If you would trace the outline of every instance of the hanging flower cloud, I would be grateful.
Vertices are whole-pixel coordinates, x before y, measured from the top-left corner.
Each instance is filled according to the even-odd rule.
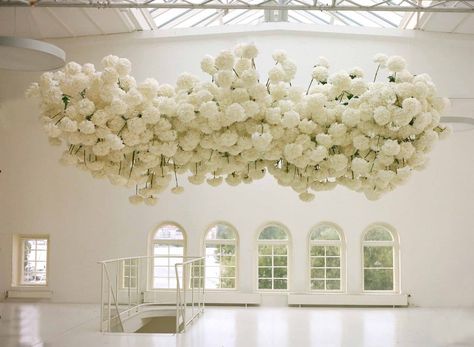
[[[378,72],[387,69],[388,82],[370,82],[362,80],[363,72],[359,67],[330,74],[328,61],[321,56],[314,66],[308,87],[303,89],[291,83],[297,67],[283,50],[273,53],[275,64],[270,70],[265,84],[254,64],[259,51],[254,44],[240,44],[233,50],[223,51],[215,57],[205,56],[201,63],[202,70],[209,75],[209,82],[188,74],[180,75],[175,86],[161,84],[150,78],[139,85],[131,75],[131,63],[126,59],[108,55],[102,60],[103,71],[97,71],[92,64],[80,65],[71,61],[62,71],[44,73],[28,90],[28,95],[40,97],[41,105],[41,120],[52,145],[66,145],[61,162],[88,171],[96,178],[105,178],[115,185],[136,188],[129,200],[133,204],[157,204],[156,196],[173,184],[172,192],[178,194],[183,191],[177,176],[188,173],[190,183],[218,186],[224,182],[232,186],[260,179],[268,173],[274,176],[280,185],[292,187],[303,201],[313,201],[316,191],[331,190],[339,184],[366,195],[368,199],[375,199],[406,181],[412,171],[426,167],[426,155],[436,141],[449,133],[449,128],[439,122],[446,100],[437,96],[435,86],[428,74],[412,75],[406,68],[406,60],[397,56],[390,57],[380,54],[375,57]]]

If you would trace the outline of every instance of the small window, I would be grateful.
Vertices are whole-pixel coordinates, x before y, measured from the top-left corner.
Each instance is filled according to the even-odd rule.
[[[381,225],[374,225],[365,232],[363,239],[363,285],[364,291],[395,291],[398,287],[398,243],[392,231]]]
[[[235,289],[237,276],[237,233],[234,228],[226,224],[220,223],[213,226],[207,231],[205,239],[205,287],[208,289]]]
[[[20,237],[19,241],[21,254],[20,277],[20,285],[24,285],[31,286],[29,285],[47,286],[48,267],[48,238],[42,237]]]
[[[276,225],[271,225],[264,228],[258,235],[257,244],[258,271],[257,286],[258,290],[288,290],[289,268],[288,264],[289,256],[289,237],[288,233],[282,226]]]
[[[152,243],[153,267],[152,272],[153,276],[152,289],[168,289],[176,288],[177,284],[175,268],[175,264],[183,262],[185,251],[186,238],[183,230],[175,224],[166,224],[157,229],[153,237]]]
[[[309,251],[310,259],[310,289],[320,291],[341,291],[343,287],[344,275],[343,267],[344,261],[344,250],[341,236],[343,231],[331,224],[322,224],[315,227],[311,230],[310,237]]]

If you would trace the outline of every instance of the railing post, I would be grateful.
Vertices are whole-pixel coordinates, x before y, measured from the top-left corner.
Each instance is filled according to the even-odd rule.
[[[101,284],[100,303],[100,332],[103,332],[103,325],[104,319],[103,321],[104,301],[103,297],[104,295],[104,265],[102,262],[101,267]]]
[[[130,309],[131,305],[131,283],[132,275],[131,277],[132,272],[131,265],[131,259],[129,259],[128,262],[129,263],[128,266],[128,307],[126,308]]]
[[[186,263],[183,267],[183,285],[182,283],[183,291],[183,305],[184,303],[183,311],[183,332],[185,332],[186,328],[186,318],[187,300],[186,293],[187,273],[187,265]]]
[[[110,278],[108,278],[108,284],[107,288],[108,296],[108,305],[107,303],[108,311],[108,315],[107,328],[107,332],[110,332],[111,330],[111,293],[112,289],[111,285]]]
[[[194,318],[194,262],[190,263],[190,265],[191,270],[190,272],[191,274],[190,278],[191,290],[191,298],[192,308],[191,313],[192,311],[192,315]]]
[[[139,270],[140,260],[142,259],[136,259],[135,264],[136,262],[136,303],[137,307],[140,303],[139,300],[140,300],[139,295],[139,278],[140,280],[139,274]]]

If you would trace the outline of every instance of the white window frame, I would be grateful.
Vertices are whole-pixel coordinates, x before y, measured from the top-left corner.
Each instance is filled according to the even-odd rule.
[[[182,244],[183,248],[183,261],[186,256],[187,252],[187,234],[183,227],[177,223],[173,222],[165,222],[160,224],[150,233],[149,244],[149,253],[151,257],[149,264],[149,276],[148,287],[150,291],[176,291],[176,287],[169,287],[169,282],[170,278],[168,276],[168,288],[154,288],[154,265],[155,261],[154,254],[154,248],[156,244],[160,244],[173,245]],[[159,232],[159,230],[166,226],[173,226],[179,229],[183,236],[183,240],[175,239],[155,239],[155,235]],[[169,263],[169,257],[168,260],[168,267],[170,266]]]
[[[362,278],[361,286],[362,292],[367,293],[400,293],[400,287],[401,289],[400,280],[400,243],[398,234],[394,228],[384,223],[375,223],[367,227],[362,234],[361,243],[361,280]],[[393,251],[393,289],[389,290],[365,290],[365,276],[364,249],[366,247],[392,247]],[[382,228],[389,233],[392,237],[392,241],[366,241],[365,238],[368,232],[376,227]]]
[[[235,291],[239,289],[239,259],[240,261],[239,252],[239,234],[237,230],[234,226],[229,223],[225,222],[217,222],[210,225],[205,231],[203,239],[203,248],[204,266],[206,269],[206,260],[207,256],[206,251],[207,245],[234,245],[235,249],[235,278],[235,284],[234,288],[209,288],[205,287],[206,278],[206,274],[204,270],[204,278],[203,278],[205,290],[208,291]],[[234,233],[236,239],[230,240],[218,240],[216,239],[212,240],[208,240],[207,236],[211,229],[219,224],[224,225],[230,228]]]
[[[277,222],[270,222],[259,228],[256,237],[256,247],[255,252],[256,256],[255,267],[256,271],[255,278],[255,288],[257,292],[266,293],[285,293],[289,292],[291,287],[291,283],[292,253],[292,248],[291,235],[288,228],[282,224]],[[285,245],[287,248],[287,266],[286,264],[287,272],[287,289],[259,289],[259,275],[258,271],[259,267],[259,245],[271,245],[269,246]],[[259,237],[260,235],[266,228],[271,226],[276,227],[281,229],[285,232],[287,236],[287,240],[260,240]],[[271,276],[272,284],[272,288],[274,278]],[[272,265],[272,269],[275,267]]]
[[[126,259],[121,261],[120,266],[120,276],[121,280],[120,285],[120,289],[136,289],[138,285],[139,278],[140,264],[140,258],[129,258],[131,259]],[[135,276],[131,276],[131,272],[127,275],[124,270],[127,266],[130,270],[133,266],[134,267],[136,268],[136,272]],[[126,286],[126,280],[127,276],[129,279],[129,284],[131,283],[131,279],[135,278],[135,280],[136,286]]]
[[[345,236],[342,228],[334,223],[328,222],[321,222],[311,228],[308,235],[308,268],[307,277],[308,289],[310,292],[323,293],[342,293],[347,291],[346,254],[346,245]],[[311,250],[312,246],[335,246],[339,247],[340,269],[340,290],[312,289],[311,284],[312,277],[311,276],[311,271],[312,267],[311,260]],[[339,237],[339,241],[333,240],[311,240],[312,236],[316,231],[315,229],[321,226],[328,226],[334,229],[338,233]],[[323,279],[326,280],[327,278]]]
[[[50,241],[49,236],[45,235],[19,235],[18,240],[20,248],[18,254],[18,266],[19,271],[18,286],[21,287],[48,287],[49,283],[50,253]],[[47,240],[46,253],[46,262],[45,279],[45,283],[30,283],[24,281],[24,269],[25,249],[24,245],[25,241],[29,241],[32,240]]]

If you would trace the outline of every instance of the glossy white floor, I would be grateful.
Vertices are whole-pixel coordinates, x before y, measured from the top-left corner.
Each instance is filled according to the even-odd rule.
[[[121,334],[104,334],[97,332],[98,318],[98,305],[46,304],[20,303],[0,303],[0,347],[36,346],[81,347],[110,346],[118,347],[125,346],[190,346],[194,347],[235,346],[244,347],[259,346],[351,346],[375,346],[379,347],[398,346],[436,347],[441,346],[474,346],[474,309],[368,308],[320,308],[254,307],[250,308],[236,307],[207,307],[203,316],[182,335]]]

